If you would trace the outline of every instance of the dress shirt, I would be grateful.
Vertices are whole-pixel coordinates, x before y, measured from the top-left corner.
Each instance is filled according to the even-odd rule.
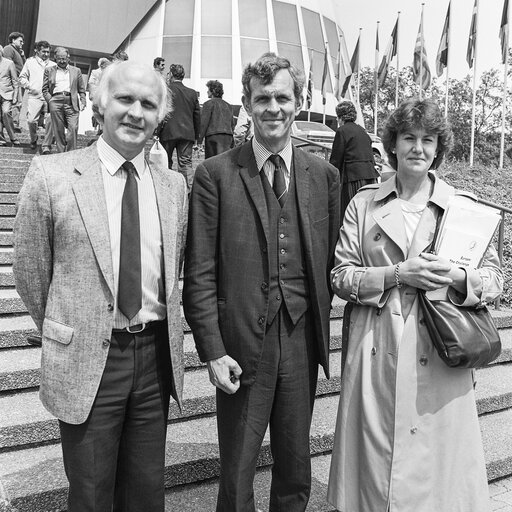
[[[273,153],[266,148],[253,137],[252,140],[252,146],[256,161],[257,167],[259,171],[263,170],[272,188],[273,185],[274,173],[274,166],[268,159]],[[284,162],[284,176],[287,190],[289,189],[290,177],[290,172],[293,153],[291,139],[287,144],[278,154]]]
[[[70,77],[69,66],[63,69],[57,65],[56,74],[56,79],[55,86],[53,92],[54,95],[58,93],[65,92],[70,92]]]
[[[45,61],[36,56],[27,59],[23,68],[19,76],[19,81],[21,86],[29,91],[30,96],[38,97],[43,99],[42,92],[43,78],[45,69],[55,66],[57,64],[49,59]]]
[[[135,166],[138,189],[140,228],[141,252],[142,298],[142,308],[130,322],[117,307],[117,299],[119,276],[121,224],[121,212],[122,198],[127,177],[126,172],[121,167],[126,160],[100,137],[97,143],[98,154],[102,165],[102,172],[108,216],[114,280],[115,312],[114,328],[123,328],[129,325],[136,325],[141,323],[164,319],[166,315],[166,308],[163,275],[163,256],[161,228],[152,176],[148,165],[145,161],[143,151],[130,161]]]

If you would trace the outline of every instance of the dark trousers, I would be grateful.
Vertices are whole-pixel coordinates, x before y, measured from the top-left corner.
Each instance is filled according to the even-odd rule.
[[[159,322],[156,327],[137,335],[126,333],[113,333],[105,369],[96,398],[89,416],[85,423],[77,425],[59,422],[62,442],[64,465],[69,484],[68,512],[164,512],[164,484],[165,442],[171,378],[169,348],[166,322]]]
[[[53,134],[55,138],[56,146],[56,151],[59,153],[76,149],[79,116],[79,112],[75,111],[72,105],[70,96],[56,95],[51,98],[49,104],[49,108],[51,117]]]
[[[171,170],[173,165],[172,155],[174,150],[176,150],[178,166],[178,171],[186,178],[188,194],[190,193],[192,185],[193,179],[192,155],[194,142],[193,141],[178,139],[173,139],[169,140],[162,140],[161,142],[165,149],[168,155],[168,166]]]
[[[313,326],[309,314],[305,313],[294,328],[286,311],[281,308],[272,325],[268,326],[264,341],[263,351],[255,382],[250,386],[243,386],[232,396],[217,389],[217,417],[221,468],[217,512],[255,512],[253,485],[259,451],[268,425],[270,425],[270,444],[273,462],[269,512],[304,512],[309,499],[311,483],[311,472],[309,434],[315,394],[318,370],[318,360],[314,346]]]
[[[205,158],[209,158],[227,151],[232,147],[233,141],[233,136],[230,134],[213,134],[205,137]]]

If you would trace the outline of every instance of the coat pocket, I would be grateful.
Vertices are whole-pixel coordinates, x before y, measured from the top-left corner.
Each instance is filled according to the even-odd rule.
[[[58,342],[62,344],[67,345],[71,342],[73,336],[74,330],[73,328],[65,324],[52,320],[48,318],[44,318],[42,333],[44,339],[45,338],[50,339]]]

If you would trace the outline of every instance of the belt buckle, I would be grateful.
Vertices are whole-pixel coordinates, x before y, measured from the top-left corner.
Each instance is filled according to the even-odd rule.
[[[135,331],[131,330],[130,326],[128,326],[126,327],[126,331],[132,334],[140,333],[141,332],[145,329],[147,324],[145,323],[141,323],[142,327],[138,330]]]

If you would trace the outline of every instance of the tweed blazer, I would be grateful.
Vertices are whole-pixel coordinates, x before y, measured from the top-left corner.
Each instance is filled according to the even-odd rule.
[[[80,100],[85,104],[86,98],[86,91],[81,70],[75,66],[69,65],[71,102],[74,110],[78,112],[80,109]],[[42,91],[44,97],[47,102],[51,100],[56,83],[56,78],[57,66],[46,68],[44,72]]]
[[[88,148],[62,154],[34,158],[20,193],[14,231],[14,273],[17,290],[42,335],[42,351],[40,397],[46,408],[57,418],[76,425],[85,421],[92,407],[106,363],[113,324],[114,282],[107,210],[100,162],[95,144]],[[180,405],[183,383],[183,335],[180,310],[180,295],[178,283],[187,221],[185,181],[181,175],[151,166],[162,233],[168,329],[172,367],[171,394]]]
[[[251,385],[256,375],[262,351],[270,299],[268,287],[270,266],[268,246],[269,218],[263,186],[250,141],[229,151],[208,159],[197,167],[190,201],[189,224],[185,262],[185,276],[183,298],[186,317],[193,333],[200,360],[207,361],[227,354],[235,359],[242,368],[241,384]],[[332,165],[295,147],[293,153],[293,169],[296,186],[299,221],[311,303],[310,308],[314,324],[314,335],[318,349],[319,360],[328,376],[329,318],[332,295],[330,287],[330,271],[333,265],[333,253],[338,236],[339,220],[339,173]]]

